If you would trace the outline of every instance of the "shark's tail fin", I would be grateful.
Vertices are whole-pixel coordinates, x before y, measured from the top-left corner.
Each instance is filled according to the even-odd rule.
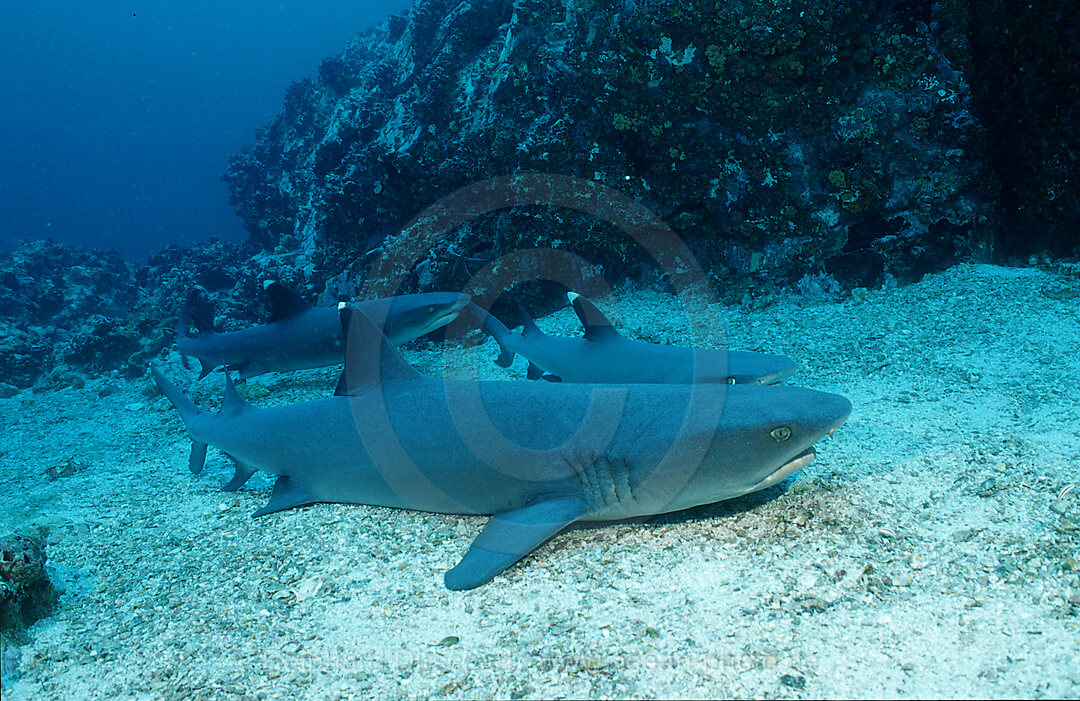
[[[155,367],[151,366],[151,373],[156,383],[162,392],[179,412],[186,426],[190,427],[190,421],[201,412],[193,402]],[[193,439],[189,463],[189,469],[197,475],[203,468],[207,450],[207,444]]]
[[[196,351],[197,338],[216,333],[211,320],[200,311],[196,313],[196,302],[202,298],[203,291],[197,287],[190,291],[179,313],[177,332],[177,344],[180,351],[186,355],[200,355]],[[200,372],[199,379],[204,378],[220,364],[218,362],[204,358],[200,358]],[[192,336],[190,330],[193,325],[198,332],[198,336]]]
[[[205,300],[202,296],[201,288],[195,288],[190,291],[181,308],[179,314],[177,334],[178,338],[191,338],[190,330],[193,325],[200,335],[215,333],[212,321],[203,314],[206,309],[196,310],[198,300],[203,299],[205,307]]]
[[[496,364],[504,368],[511,366],[516,354],[507,346],[507,340],[511,334],[510,330],[495,317],[475,304],[470,303],[468,307],[470,312],[478,322],[480,322],[484,331],[494,338],[500,348],[500,354],[495,360]]]

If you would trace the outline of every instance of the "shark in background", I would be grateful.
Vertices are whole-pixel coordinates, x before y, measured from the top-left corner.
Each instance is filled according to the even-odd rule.
[[[511,331],[495,317],[472,303],[468,310],[500,347],[501,353],[495,362],[502,367],[509,367],[518,353],[529,359],[528,378],[580,383],[671,383],[775,384],[798,370],[798,364],[788,357],[747,351],[693,348],[649,343],[624,337],[589,299],[570,291],[568,297],[584,328],[584,335],[578,338],[551,336],[543,333],[523,308],[523,331],[519,334]]]
[[[509,381],[453,381],[423,376],[410,366],[364,312],[340,305],[341,324],[347,338],[345,368],[336,395],[303,403],[265,408],[253,408],[237,394],[226,372],[226,396],[219,414],[203,413],[156,368],[151,369],[158,386],[178,411],[194,444],[220,448],[248,474],[260,469],[278,476],[270,500],[255,516],[320,502],[367,504],[442,513],[492,515],[459,563],[443,576],[449,590],[480,587],[574,522],[619,520],[675,511],[728,499],[772,486],[809,464],[815,456],[813,444],[843,424],[852,407],[845,397],[797,387],[713,384],[644,384],[598,385]]]
[[[189,330],[193,320],[186,309],[181,314],[177,336],[177,346],[181,353],[197,358],[201,364],[200,380],[220,365],[237,370],[241,378],[248,378],[272,371],[286,371],[329,366],[342,363],[344,351],[339,314],[336,307],[316,307],[308,304],[294,292],[276,281],[268,281],[263,285],[270,301],[271,323],[228,333],[216,333],[207,323],[195,322],[200,334],[192,337]],[[393,344],[398,345],[417,338],[442,327],[453,321],[470,302],[470,297],[464,294],[435,292],[376,299],[356,303],[357,307],[377,322]]]

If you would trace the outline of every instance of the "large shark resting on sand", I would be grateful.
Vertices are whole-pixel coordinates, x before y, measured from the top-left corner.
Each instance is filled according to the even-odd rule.
[[[215,445],[245,467],[279,475],[269,502],[256,516],[322,501],[369,504],[434,512],[493,516],[459,563],[445,574],[445,586],[456,591],[482,586],[573,522],[627,519],[674,511],[735,497],[771,486],[808,464],[814,457],[813,443],[842,425],[852,406],[844,397],[796,387],[643,384],[601,387],[582,384],[443,380],[422,376],[411,367],[363,314],[343,307],[342,322],[348,333],[346,367],[336,396],[298,404],[258,409],[243,402],[229,382],[220,414],[203,413],[155,368],[153,378],[181,415],[193,442]]]
[[[271,308],[272,323],[228,333],[216,333],[204,326],[198,336],[189,336],[187,313],[181,317],[176,344],[181,353],[199,358],[201,364],[200,379],[221,364],[238,371],[243,379],[271,371],[286,371],[335,365],[343,362],[343,344],[338,309],[334,307],[313,307],[283,285],[272,281],[265,284]],[[392,343],[399,345],[435,330],[453,321],[470,300],[468,295],[453,293],[423,293],[358,302],[356,306],[377,321]]]
[[[548,336],[541,331],[522,309],[524,326],[521,334],[513,333],[497,319],[473,304],[468,309],[501,347],[501,353],[495,362],[503,367],[509,367],[518,352],[529,360],[528,377],[584,383],[686,383],[775,384],[797,370],[798,364],[788,357],[754,352],[691,348],[656,344],[629,339],[622,335],[593,303],[581,295],[571,292],[568,297],[584,328],[583,338]]]

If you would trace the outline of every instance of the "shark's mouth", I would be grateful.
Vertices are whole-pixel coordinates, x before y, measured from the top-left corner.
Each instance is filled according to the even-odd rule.
[[[774,472],[752,488],[751,492],[767,488],[776,484],[802,469],[812,462],[816,456],[814,448],[810,447],[790,460],[785,463]]]

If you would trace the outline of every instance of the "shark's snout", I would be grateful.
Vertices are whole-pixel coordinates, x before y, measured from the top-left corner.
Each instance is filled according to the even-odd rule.
[[[813,446],[815,442],[835,432],[846,420],[852,409],[851,402],[843,396],[808,390],[792,388],[795,393],[785,412],[791,412],[787,421],[769,432],[769,439],[764,441],[767,446],[773,444],[779,449],[781,445],[789,446],[790,454],[776,467],[758,479],[748,491],[755,491],[775,485],[809,465],[817,456]]]
[[[826,432],[830,437],[841,426],[845,423],[852,410],[852,404],[846,397],[831,394],[826,396],[830,399],[826,402],[825,412],[827,417],[831,417],[831,422]]]
[[[773,385],[778,384],[783,380],[797,372],[799,365],[792,359],[782,356],[771,356],[772,366],[757,381],[758,384],[767,385]]]
[[[420,337],[445,326],[455,320],[472,299],[469,295],[456,293],[423,293],[395,299],[383,331],[393,341],[398,338],[409,340]]]

